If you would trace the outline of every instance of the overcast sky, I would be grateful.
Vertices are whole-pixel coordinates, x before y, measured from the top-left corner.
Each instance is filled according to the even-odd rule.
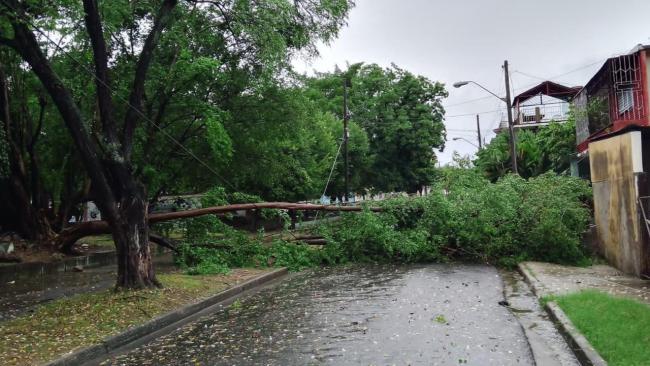
[[[437,153],[440,161],[444,164],[450,161],[454,150],[462,154],[475,154],[476,148],[464,141],[452,141],[452,137],[463,137],[476,142],[475,113],[481,113],[481,129],[488,140],[494,136],[493,130],[498,124],[505,109],[503,103],[471,84],[456,90],[450,85],[459,80],[475,80],[501,96],[504,92],[504,79],[501,66],[506,58],[510,62],[514,95],[546,79],[572,86],[584,84],[609,56],[627,52],[639,43],[650,43],[650,0],[541,0],[357,0],[357,6],[351,11],[348,24],[332,44],[319,47],[321,56],[308,62],[302,60],[296,61],[296,68],[304,72],[333,70],[335,64],[345,68],[346,63],[367,62],[388,66],[393,63],[410,71],[447,84],[450,97],[445,100],[447,116],[448,141],[444,152]]]

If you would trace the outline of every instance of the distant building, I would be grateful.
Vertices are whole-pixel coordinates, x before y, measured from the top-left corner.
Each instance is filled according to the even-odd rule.
[[[641,276],[650,274],[650,238],[648,234],[650,227],[647,220],[650,209],[648,198],[650,194],[650,181],[647,176],[650,171],[650,80],[647,73],[650,68],[650,46],[640,45],[626,54],[608,59],[573,100],[576,107],[576,129],[578,158],[572,169],[573,174],[588,177],[593,184],[594,214],[597,236],[597,245],[601,253],[616,267],[626,272]]]
[[[516,129],[535,129],[548,124],[552,121],[559,122],[564,122],[568,119],[570,102],[583,87],[569,87],[549,81],[545,81],[534,87],[533,87],[516,96],[512,99],[513,113],[513,127]],[[499,126],[495,131],[497,133],[508,129],[508,123],[507,118],[504,118]]]

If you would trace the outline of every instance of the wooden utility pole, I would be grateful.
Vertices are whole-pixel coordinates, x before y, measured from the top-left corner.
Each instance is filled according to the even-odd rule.
[[[510,143],[510,149],[511,161],[512,169],[513,173],[518,175],[518,171],[516,151],[516,145],[512,112],[510,88],[509,72],[508,67],[508,62],[509,61],[505,60],[503,65],[505,78],[506,96],[507,111],[508,121],[508,127]]]
[[[344,198],[344,202],[349,202],[349,161],[348,144],[349,136],[348,125],[349,121],[348,98],[348,91],[349,79],[346,75],[344,78],[344,87],[343,110],[344,114],[343,118],[344,126],[343,147],[344,153],[344,171],[345,169],[344,186],[345,191]]]
[[[479,150],[482,149],[482,141],[480,125],[480,118],[478,113],[476,116],[477,133],[478,139],[478,146]]]

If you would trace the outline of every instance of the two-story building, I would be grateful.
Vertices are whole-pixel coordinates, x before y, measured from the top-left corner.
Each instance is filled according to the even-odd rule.
[[[627,54],[609,58],[575,97],[578,160],[573,170],[574,174],[589,177],[593,187],[594,211],[598,249],[614,265],[625,272],[643,276],[650,274],[650,235],[648,197],[650,193],[648,174],[650,170],[650,80],[648,76],[650,69],[650,46],[639,45]]]
[[[551,122],[566,122],[569,116],[570,102],[583,87],[569,87],[550,81],[545,81],[515,96],[512,101],[513,113],[513,127],[515,130],[520,129],[535,129],[547,125]],[[506,118],[503,118],[499,126],[495,131],[497,133],[508,129],[508,122]]]

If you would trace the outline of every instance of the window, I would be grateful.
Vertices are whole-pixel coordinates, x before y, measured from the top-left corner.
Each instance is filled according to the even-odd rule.
[[[634,106],[634,92],[632,88],[629,88],[621,90],[617,93],[617,97],[618,113],[623,114],[631,110]]]

